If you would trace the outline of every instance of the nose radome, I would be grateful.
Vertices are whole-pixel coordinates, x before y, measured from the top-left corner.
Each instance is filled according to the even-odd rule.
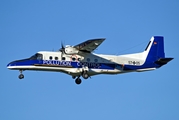
[[[7,64],[7,69],[10,65],[11,66],[11,62]]]
[[[7,68],[9,69],[16,64],[15,63],[13,60],[12,62],[11,62],[7,64]]]

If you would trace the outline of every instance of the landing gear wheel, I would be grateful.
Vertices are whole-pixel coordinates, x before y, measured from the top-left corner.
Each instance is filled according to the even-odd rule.
[[[88,79],[89,75],[88,76],[87,72],[84,72],[82,75],[82,76],[84,79]]]
[[[75,83],[79,85],[80,83],[81,85],[81,81],[82,82],[80,78],[77,78],[75,81]]]
[[[23,79],[24,77],[23,73],[22,75],[21,73],[18,77],[20,78],[18,79]]]

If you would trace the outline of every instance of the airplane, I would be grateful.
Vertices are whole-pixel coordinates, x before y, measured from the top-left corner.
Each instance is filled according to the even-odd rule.
[[[29,58],[25,59],[18,60],[11,62],[7,65],[7,68],[13,70],[19,70],[20,72],[19,79],[23,79],[24,77],[25,76],[21,73],[26,70],[45,71],[61,72],[70,75],[74,79],[76,84],[81,84],[82,81],[80,77],[87,79],[92,76],[102,74],[119,74],[131,72],[142,72],[147,71],[154,70],[161,67],[166,64],[174,58],[167,58],[165,57],[164,48],[164,37],[162,36],[152,36],[145,50],[142,52],[130,54],[120,55],[112,55],[96,54],[92,52],[105,40],[105,38],[91,39],[74,46],[66,45],[64,48],[63,43],[61,47],[62,48],[57,51],[40,51],[38,52],[34,55]]]

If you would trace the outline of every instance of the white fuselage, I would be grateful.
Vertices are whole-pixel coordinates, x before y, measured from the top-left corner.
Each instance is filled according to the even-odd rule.
[[[86,79],[90,76],[91,76],[99,74],[117,74],[131,72],[139,72],[151,70],[154,70],[166,64],[174,58],[165,58],[164,48],[163,37],[157,36],[155,36],[151,38],[151,39],[144,52],[130,54],[115,56],[117,55],[111,55],[95,54],[88,51],[92,51],[105,39],[101,39],[89,40],[76,46],[68,46],[64,48],[63,45],[60,51],[52,52],[46,51],[42,51],[36,53],[36,54],[29,58],[10,62],[7,66],[7,68],[14,70],[20,70],[20,73],[19,78],[21,79],[25,78],[21,71],[27,70],[50,71],[62,72],[70,75],[77,79],[74,81],[78,84],[82,83],[81,82],[80,76],[81,76],[85,79]]]
[[[63,53],[59,51],[55,52],[43,51],[41,51],[37,53],[42,55],[40,59],[39,57],[38,59],[44,61],[39,64],[37,63],[32,65],[14,66],[10,66],[7,68],[13,69],[32,70],[46,71],[50,71],[63,72],[73,76],[77,76],[81,74],[82,71],[86,70],[90,76],[98,74],[117,74],[121,73],[137,71],[138,70],[130,70],[126,71],[123,69],[125,65],[129,65],[140,66],[144,64],[147,53],[144,53],[148,51],[145,51],[141,53],[131,54],[115,56],[117,55],[105,55],[101,54],[87,53],[80,55],[71,55],[63,54]],[[76,67],[69,67],[72,63],[76,63]],[[111,67],[103,67],[102,64],[108,65]],[[83,67],[78,67],[78,66],[82,66]]]

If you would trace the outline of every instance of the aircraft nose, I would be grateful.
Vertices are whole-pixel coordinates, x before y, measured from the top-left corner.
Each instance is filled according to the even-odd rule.
[[[7,67],[8,69],[12,69],[10,68],[15,65],[15,62],[14,61],[9,63],[8,62]]]
[[[8,64],[7,63],[7,68],[10,69],[14,69],[18,66],[21,66],[28,63],[24,63],[29,60],[28,58],[26,59],[22,59],[13,61]]]
[[[7,68],[12,65],[9,63],[7,64]]]

